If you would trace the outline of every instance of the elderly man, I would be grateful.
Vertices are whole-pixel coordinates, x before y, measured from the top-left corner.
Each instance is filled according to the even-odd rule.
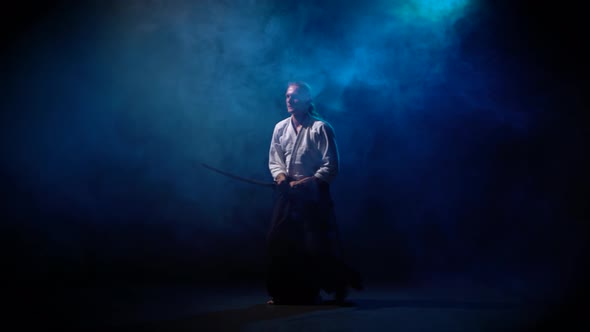
[[[330,184],[338,174],[339,166],[339,155],[333,128],[325,120],[321,119],[314,106],[309,85],[303,82],[290,82],[285,97],[289,117],[277,123],[274,129],[269,154],[269,168],[278,188],[268,238],[270,260],[267,281],[267,288],[271,299],[266,303],[273,304],[312,304],[321,302],[319,293],[322,289],[328,293],[334,293],[336,302],[343,303],[349,288],[362,289],[360,276],[342,262],[330,189]]]

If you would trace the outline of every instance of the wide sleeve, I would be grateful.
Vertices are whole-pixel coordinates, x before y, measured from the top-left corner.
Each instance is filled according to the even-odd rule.
[[[329,124],[323,123],[319,129],[318,135],[317,146],[321,156],[321,163],[319,168],[314,175],[316,177],[328,183],[332,182],[338,173],[339,169],[339,154],[334,132],[333,128]]]
[[[285,155],[279,141],[279,135],[280,131],[278,126],[275,126],[272,137],[270,146],[269,155],[269,169],[271,174],[274,180],[281,173],[287,174],[287,170],[285,160]]]

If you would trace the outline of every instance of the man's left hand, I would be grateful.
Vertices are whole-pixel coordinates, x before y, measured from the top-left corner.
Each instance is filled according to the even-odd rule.
[[[309,177],[307,177],[299,180],[293,181],[292,180],[289,184],[292,189],[295,189],[303,187],[304,188],[309,186],[313,184],[316,180],[317,179],[313,176]]]

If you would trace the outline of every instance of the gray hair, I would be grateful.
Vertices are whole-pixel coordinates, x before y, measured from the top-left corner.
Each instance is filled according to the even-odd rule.
[[[293,81],[288,83],[288,87],[291,86],[295,86],[302,90],[310,95],[310,99],[308,111],[309,115],[319,118],[321,118],[320,114],[317,111],[315,105],[311,99],[311,88],[309,84],[303,81]]]

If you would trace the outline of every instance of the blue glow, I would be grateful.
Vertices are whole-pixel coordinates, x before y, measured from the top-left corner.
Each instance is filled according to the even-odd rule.
[[[553,97],[547,92],[567,88],[532,61],[494,43],[526,48],[525,44],[504,33],[488,16],[488,7],[476,0],[447,0],[367,1],[361,4],[312,0],[291,2],[272,1],[196,2],[117,2],[117,8],[105,8],[101,15],[92,8],[40,22],[7,58],[13,62],[6,83],[9,116],[0,111],[6,148],[0,172],[32,206],[13,204],[17,223],[25,210],[56,256],[75,255],[106,262],[125,255],[168,266],[168,255],[190,262],[228,257],[255,266],[262,258],[273,192],[214,174],[197,163],[204,162],[249,178],[272,181],[267,164],[269,142],[275,123],[285,118],[284,90],[286,82],[299,79],[310,82],[318,111],[335,127],[342,161],[342,173],[332,186],[339,222],[348,245],[373,256],[375,247],[384,255],[365,264],[382,278],[400,278],[423,275],[431,279],[430,269],[466,269],[499,278],[529,279],[522,261],[535,250],[545,255],[554,233],[562,208],[557,201],[568,195],[560,183],[584,165],[571,143],[581,141],[568,122],[550,114],[552,103],[565,110],[579,101]],[[540,260],[530,260],[530,271],[539,271],[532,280],[545,280],[566,270],[566,260],[554,269]],[[555,257],[572,259],[579,244],[573,236]],[[556,135],[555,123],[568,130],[566,135]],[[380,269],[383,261],[394,267],[387,274]],[[577,229],[566,229],[560,238],[576,234]]]
[[[419,18],[433,20],[448,19],[452,19],[460,16],[470,0],[412,0],[409,1],[399,9],[400,16],[410,19]]]

